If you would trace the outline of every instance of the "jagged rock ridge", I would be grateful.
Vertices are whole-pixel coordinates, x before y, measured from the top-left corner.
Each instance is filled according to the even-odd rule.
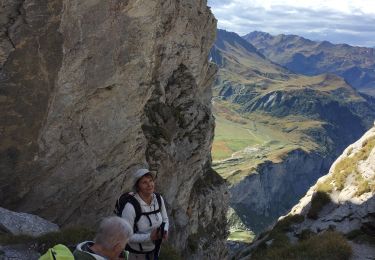
[[[184,1],[99,1],[95,0],[77,1],[54,1],[19,0],[3,2],[1,42],[0,47],[1,67],[0,107],[2,112],[0,158],[1,177],[0,196],[1,206],[15,210],[35,213],[60,224],[88,223],[94,224],[102,216],[108,215],[120,193],[131,188],[130,176],[133,170],[146,164],[158,172],[157,189],[165,195],[172,225],[171,240],[177,249],[197,258],[217,258],[224,255],[226,198],[225,185],[211,169],[210,149],[213,136],[214,121],[211,112],[211,85],[216,71],[214,66],[208,63],[208,53],[215,36],[216,22],[205,1],[192,0]],[[211,224],[215,243],[192,249],[187,241],[198,244],[209,237],[204,231]]]

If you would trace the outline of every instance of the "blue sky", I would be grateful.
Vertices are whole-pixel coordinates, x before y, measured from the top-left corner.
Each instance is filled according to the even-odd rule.
[[[302,36],[309,39],[321,41],[326,40],[335,43],[346,43],[351,45],[372,47],[375,46],[375,0],[208,0],[208,4],[218,21],[218,28],[235,32],[242,36],[255,30],[267,32],[274,35],[281,34],[294,34]]]

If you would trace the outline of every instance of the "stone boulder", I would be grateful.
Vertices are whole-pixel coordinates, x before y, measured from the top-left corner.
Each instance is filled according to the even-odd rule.
[[[24,245],[15,245],[1,246],[0,244],[0,260],[35,260],[39,259],[40,255],[39,253],[32,249]]]
[[[50,232],[59,231],[59,227],[55,224],[48,221],[38,216],[30,214],[14,212],[0,207],[0,229],[2,232],[9,233],[13,235],[22,235],[39,236]]]

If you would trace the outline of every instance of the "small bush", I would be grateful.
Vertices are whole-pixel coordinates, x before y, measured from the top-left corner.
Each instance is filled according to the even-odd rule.
[[[198,234],[193,234],[188,237],[188,247],[190,251],[194,253],[195,252],[198,250],[199,236]]]
[[[315,233],[309,229],[304,229],[298,237],[300,241],[303,241],[311,238],[317,234]]]
[[[160,254],[159,258],[163,260],[179,260],[183,259],[181,257],[175,249],[170,245],[166,243],[164,245],[164,242],[161,246]]]
[[[375,237],[365,233],[363,230],[357,229],[359,230],[354,230],[350,232],[345,235],[349,240],[353,240],[359,243],[366,243],[375,246]]]
[[[361,179],[363,180],[360,180],[357,186],[357,190],[355,195],[358,196],[359,196],[363,194],[371,191],[371,188],[367,180]]]
[[[289,215],[277,222],[277,223],[271,231],[263,233],[259,238],[263,238],[268,235],[267,243],[270,243],[270,247],[274,249],[279,248],[277,249],[290,245],[290,241],[285,232],[291,231],[291,227],[293,224],[302,223],[304,220],[304,216],[296,214],[298,215]],[[269,250],[267,246],[266,242],[262,242],[256,249],[253,254],[254,259],[262,259],[266,255]]]
[[[91,230],[85,228],[77,227],[63,229],[58,232],[52,232],[38,237],[34,237],[22,235],[18,236],[13,236],[8,234],[0,235],[0,242],[3,244],[32,244],[38,252],[43,253],[49,248],[57,244],[63,244],[73,249],[77,243],[84,241],[91,240],[95,237],[95,232]]]
[[[346,234],[345,236],[350,240],[352,240],[363,234],[365,234],[359,229],[355,230],[353,230]]]
[[[321,192],[328,193],[332,192],[333,188],[333,186],[330,182],[332,181],[331,178],[329,178],[324,182],[318,183],[317,187],[317,191]]]
[[[289,215],[282,219],[283,220],[278,221],[271,233],[280,232],[285,232],[290,231],[291,227],[291,225],[301,223],[304,221],[304,217],[305,216],[296,214],[297,215]]]
[[[271,246],[274,248],[281,248],[285,247],[285,246],[290,244],[290,242],[288,236],[284,233],[281,232],[273,234],[272,238],[272,242]]]
[[[253,260],[278,260],[282,259],[295,260],[313,260],[317,259],[336,260],[347,260],[351,257],[352,251],[350,246],[344,237],[340,234],[336,232],[326,232],[320,235],[314,236],[308,239],[293,245],[287,244],[283,247],[278,246],[276,247],[271,246],[266,250],[259,251],[254,253],[251,258]]]
[[[92,240],[95,235],[95,231],[84,228],[74,227],[70,228],[63,229],[59,232],[54,232],[46,234],[37,238],[37,242],[39,246],[38,249],[39,252],[43,252],[57,244],[63,244],[70,247],[73,247],[77,244],[83,241]]]
[[[0,234],[0,244],[6,245],[15,244],[19,244],[28,243],[31,241],[35,240],[35,238],[30,236],[24,235],[16,235],[16,236],[9,234]]]
[[[331,200],[328,194],[324,192],[319,191],[314,194],[314,195],[311,202],[311,206],[309,212],[307,213],[307,217],[311,219],[317,219],[320,212],[326,204],[328,204]]]
[[[340,234],[336,232],[326,232],[320,235],[315,236],[296,245],[291,248],[291,252],[286,254],[297,256],[302,256],[302,259],[319,259],[342,260],[349,259],[351,255],[352,251],[350,246],[344,237]]]

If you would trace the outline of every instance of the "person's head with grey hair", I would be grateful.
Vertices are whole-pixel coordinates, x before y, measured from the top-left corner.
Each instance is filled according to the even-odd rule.
[[[102,220],[93,242],[88,241],[84,242],[77,246],[75,253],[75,258],[80,260],[80,256],[87,253],[96,255],[103,256],[109,259],[118,259],[119,256],[124,249],[127,243],[133,232],[133,230],[129,223],[125,219],[115,216],[113,217],[108,217]]]
[[[132,234],[132,229],[126,220],[122,218],[118,217],[108,217],[103,220],[100,224],[99,228],[94,239],[94,243],[102,245],[105,249],[112,249],[117,243],[122,242],[127,242],[129,238]]]

